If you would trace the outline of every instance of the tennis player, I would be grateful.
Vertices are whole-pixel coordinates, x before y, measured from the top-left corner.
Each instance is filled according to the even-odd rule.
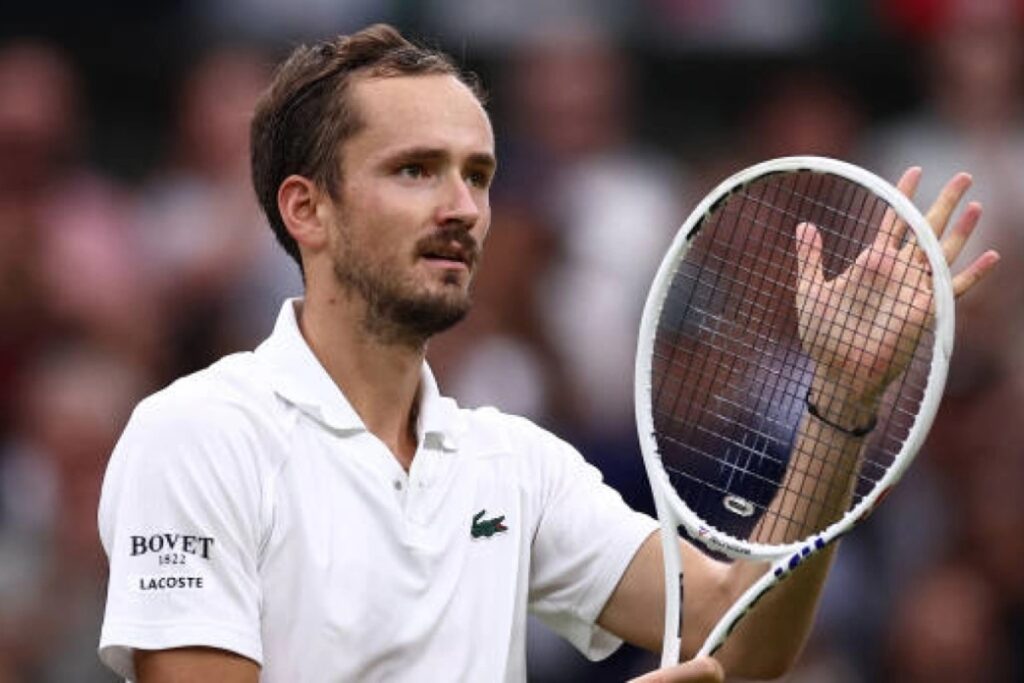
[[[590,658],[603,658],[625,640],[656,651],[661,646],[664,606],[661,549],[654,520],[629,509],[572,447],[527,421],[492,409],[464,410],[440,394],[424,358],[428,339],[458,322],[470,308],[470,288],[490,222],[488,193],[497,166],[492,128],[475,82],[442,54],[412,45],[391,27],[378,26],[292,53],[259,104],[252,125],[252,167],[255,190],[277,238],[303,270],[305,297],[285,302],[272,335],[253,352],[232,355],[144,400],[134,412],[110,460],[99,510],[100,533],[111,565],[99,656],[117,673],[147,683],[178,681],[524,681],[526,613],[533,612]],[[717,656],[652,674],[651,681],[719,681],[724,672],[745,677],[777,677],[793,664],[808,633],[831,553],[804,565],[755,609]],[[763,569],[717,563],[685,544],[684,652],[693,652],[722,611]],[[817,426],[837,449],[857,449],[860,415],[852,412]],[[929,216],[940,233],[970,182],[964,174],[949,182]],[[978,220],[979,207],[970,204],[943,243],[952,259]],[[984,256],[958,276],[958,292],[967,291],[995,262]],[[807,237],[804,258],[813,262],[814,239]],[[909,192],[918,175],[912,170],[901,184]]]

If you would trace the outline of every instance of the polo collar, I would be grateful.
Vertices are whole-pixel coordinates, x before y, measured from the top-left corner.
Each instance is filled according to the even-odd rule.
[[[272,333],[256,350],[256,354],[266,365],[273,390],[282,398],[335,430],[353,433],[367,431],[365,425],[339,387],[335,384],[308,345],[299,328],[297,314],[302,302],[301,297],[285,300]],[[432,437],[443,450],[455,450],[462,427],[457,404],[453,399],[441,396],[435,379],[428,365],[423,363],[419,388],[419,414],[417,426],[418,438],[422,444]]]

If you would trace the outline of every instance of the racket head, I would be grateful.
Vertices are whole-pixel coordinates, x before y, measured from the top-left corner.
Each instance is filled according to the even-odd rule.
[[[660,266],[647,299],[639,333],[635,380],[635,405],[640,444],[665,536],[674,532],[679,524],[698,545],[734,558],[770,559],[801,552],[811,544],[820,547],[849,529],[868,514],[904,472],[926,436],[938,408],[953,343],[953,294],[947,264],[931,227],[909,199],[886,181],[859,167],[833,159],[803,156],[781,158],[758,164],[729,177],[704,198],[681,227]],[[896,441],[868,484],[860,484],[852,506],[838,519],[822,529],[812,529],[785,543],[763,543],[736,532],[737,527],[722,522],[729,514],[708,514],[707,505],[694,503],[695,494],[677,489],[680,470],[666,451],[664,377],[667,367],[664,355],[665,336],[693,323],[695,309],[705,316],[709,311],[674,301],[681,279],[691,278],[689,295],[707,303],[716,296],[713,285],[701,294],[702,278],[682,275],[697,250],[712,251],[705,243],[710,232],[724,229],[713,221],[738,200],[754,210],[753,218],[767,224],[759,232],[775,232],[780,240],[793,239],[797,224],[808,222],[818,225],[824,238],[842,233],[825,224],[838,218],[843,227],[866,226],[859,238],[826,252],[825,271],[842,272],[872,238],[871,224],[881,224],[883,210],[890,209],[907,224],[906,240],[915,240],[926,260],[932,283],[934,317],[905,376],[914,375],[919,382],[911,397],[886,396],[880,411],[889,413],[870,439]],[[770,324],[788,329],[786,340],[754,334],[755,345],[779,345],[787,358],[764,361],[758,369],[763,374],[794,375],[780,394],[767,398],[751,390],[745,405],[748,414],[781,409],[789,418],[777,422],[793,434],[805,409],[804,392],[813,370],[798,344],[793,350],[794,321],[783,315]],[[701,483],[705,490],[717,489],[710,503],[741,517],[764,513],[785,471],[785,462],[776,463],[777,474],[765,478],[760,504],[725,487]],[[763,305],[787,292],[787,273],[793,274],[793,255],[788,265],[768,263],[753,267],[777,271],[770,287],[752,294],[756,304]],[[765,188],[793,183],[799,197],[773,216]],[[718,447],[729,441],[741,456],[745,446],[773,436],[762,426],[755,437],[736,436],[718,441]],[[731,254],[754,264],[761,245],[755,243]],[[830,213],[823,198],[814,199],[815,193],[843,197],[846,204]],[[679,395],[670,398],[678,407],[694,397]],[[695,342],[690,350],[698,353],[710,347]],[[712,466],[722,466],[720,459],[705,454]],[[796,252],[793,245],[777,247],[778,252]],[[745,191],[752,191],[759,200],[742,197]],[[721,305],[734,305],[727,292]],[[713,382],[703,389],[712,392],[716,387]],[[795,310],[794,302],[779,303]],[[872,206],[860,205],[868,200],[878,202]],[[710,279],[728,277],[719,272]],[[743,222],[736,218],[732,230]]]

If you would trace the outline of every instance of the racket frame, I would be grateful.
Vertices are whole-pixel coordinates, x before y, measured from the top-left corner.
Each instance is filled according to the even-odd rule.
[[[900,478],[923,443],[938,409],[953,348],[954,330],[954,300],[951,279],[943,251],[930,225],[910,199],[882,178],[853,164],[825,157],[797,156],[773,159],[751,166],[724,180],[701,201],[683,223],[661,263],[647,298],[639,331],[635,370],[635,410],[640,444],[660,526],[665,572],[666,611],[662,658],[662,667],[679,662],[682,631],[681,608],[683,573],[678,526],[682,525],[694,540],[735,560],[772,561],[770,569],[749,587],[723,615],[696,656],[711,655],[721,647],[730,632],[759,599],[805,561],[865,520]],[[769,174],[798,171],[828,173],[857,183],[887,202],[908,225],[928,259],[932,272],[935,313],[932,358],[923,399],[898,456],[873,489],[839,520],[809,538],[787,544],[771,545],[739,541],[703,524],[698,516],[685,505],[672,487],[658,451],[653,418],[652,379],[653,349],[661,312],[679,263],[685,258],[692,240],[714,208],[730,194]]]

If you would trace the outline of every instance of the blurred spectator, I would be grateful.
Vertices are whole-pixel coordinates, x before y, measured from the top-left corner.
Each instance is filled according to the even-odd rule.
[[[949,392],[975,392],[1008,371],[1020,377],[1024,367],[1024,271],[1011,265],[1024,257],[1024,235],[1019,226],[1024,211],[1024,179],[1019,172],[1024,165],[1024,112],[1021,107],[1024,95],[1024,14],[1017,0],[936,0],[894,3],[895,7],[910,6],[899,15],[915,21],[909,28],[924,34],[926,45],[924,71],[929,98],[919,110],[878,130],[868,145],[867,162],[879,172],[893,179],[909,164],[921,165],[926,170],[918,193],[919,203],[926,206],[953,173],[969,169],[975,180],[969,196],[984,205],[980,239],[974,240],[963,253],[959,262],[968,263],[986,248],[998,248],[1009,267],[998,268],[983,295],[968,298],[958,306],[957,353],[953,356]]]
[[[275,0],[204,0],[190,5],[197,24],[214,40],[229,40],[248,39],[268,43],[286,44],[298,41],[316,41],[331,33],[348,33],[373,22],[396,21],[402,0],[296,0],[286,3]]]
[[[504,58],[531,43],[539,28],[572,25],[581,25],[619,32],[627,31],[639,18],[633,3],[616,0],[523,0],[513,3],[502,0],[478,0],[468,3],[457,0],[424,0],[423,18],[432,35],[443,37],[452,45],[464,44],[467,38],[472,38],[474,52],[497,49]],[[461,57],[463,51],[453,50],[453,54]]]
[[[585,29],[553,29],[541,32],[521,47],[514,61],[507,95],[496,98],[511,105],[508,144],[502,159],[508,172],[499,182],[518,197],[531,197],[531,209],[551,216],[561,242],[561,257],[544,283],[543,316],[578,397],[581,421],[576,428],[613,448],[626,435],[633,440],[632,381],[636,333],[648,286],[664,250],[679,225],[686,186],[674,161],[639,145],[631,128],[633,93],[626,57],[605,37]]]
[[[756,87],[751,103],[738,115],[735,127],[700,161],[699,180],[701,191],[706,192],[734,173],[750,165],[778,157],[800,155],[819,155],[853,162],[861,146],[865,123],[863,105],[858,96],[834,73],[821,67],[798,64],[780,67]]]
[[[884,680],[901,683],[932,683],[936,681],[996,681],[1007,680],[1002,656],[1004,645],[1000,640],[994,596],[986,583],[970,564],[946,563],[935,567],[915,581],[893,609],[889,632],[888,670]]]
[[[84,124],[75,69],[55,46],[40,42],[16,41],[0,47],[0,235],[5,243],[0,258],[0,405],[8,416],[14,391],[23,379],[22,368],[44,338],[57,334],[93,339],[136,358],[151,353],[156,328],[139,264],[127,226],[128,196],[108,179],[82,162]]]
[[[957,341],[945,397],[920,467],[932,469],[921,483],[933,486],[931,513],[916,507],[917,516],[928,520],[913,537],[906,528],[891,527],[880,553],[891,566],[918,567],[918,571],[889,577],[895,588],[918,585],[929,554],[920,555],[922,535],[929,538],[930,555],[943,551],[966,557],[962,570],[971,576],[945,587],[965,590],[947,616],[957,633],[945,633],[937,625],[924,635],[919,652],[902,640],[895,646],[907,660],[905,668],[894,669],[891,680],[955,679],[965,666],[977,666],[970,680],[1020,680],[1024,673],[1024,658],[1016,645],[1024,636],[1024,576],[1020,571],[1024,533],[1024,511],[1017,493],[1024,484],[1024,437],[1018,420],[1006,420],[1007,406],[1019,405],[1024,392],[1024,275],[1018,265],[1024,254],[1024,236],[1019,227],[1024,210],[1024,186],[1018,169],[1024,166],[1024,112],[1021,108],[1024,81],[1024,6],[1014,0],[937,0],[893,3],[891,10],[904,22],[900,28],[923,39],[928,99],[917,112],[877,130],[868,147],[869,165],[893,178],[908,164],[921,164],[926,172],[918,192],[918,204],[926,207],[952,173],[967,169],[975,179],[969,195],[984,206],[979,235],[959,259],[964,264],[988,247],[999,249],[1004,260],[982,292],[957,303]],[[976,619],[990,645],[985,649],[974,641],[967,621]],[[933,660],[938,669],[920,660],[922,655]],[[980,604],[961,604],[973,596]]]
[[[804,45],[820,33],[825,23],[828,3],[817,0],[784,0],[766,3],[755,0],[647,0],[655,11],[656,21],[653,29],[667,38],[671,38],[672,44],[714,50],[787,50]]]
[[[859,147],[863,130],[863,118],[862,107],[856,96],[833,74],[824,70],[805,67],[786,69],[769,80],[760,98],[749,110],[741,137],[748,141],[750,148],[756,150],[752,162],[783,156],[802,155],[817,155],[850,160]]]
[[[253,52],[225,49],[205,55],[188,73],[180,93],[176,132],[165,165],[153,174],[143,191],[137,225],[144,245],[143,255],[159,293],[161,311],[171,325],[168,376],[175,376],[201,368],[227,353],[253,347],[271,330],[276,310],[284,298],[302,291],[297,266],[278,248],[258,208],[249,178],[248,122],[268,75],[264,58]]]
[[[4,653],[13,653],[8,663],[17,680],[47,682],[114,680],[96,660],[95,645],[103,609],[106,568],[95,525],[96,509],[106,460],[132,407],[150,385],[146,375],[125,359],[95,348],[80,346],[43,353],[28,371],[32,381],[23,395],[13,436],[0,446],[0,498],[3,502],[0,535],[0,663]]]
[[[1020,420],[1004,421],[996,427],[990,417],[988,423],[1006,445],[998,450],[979,449],[974,453],[983,453],[969,479],[962,482],[959,494],[965,498],[963,505],[966,509],[959,536],[965,551],[992,592],[996,603],[1000,642],[1008,671],[1005,680],[1024,681],[1024,652],[1018,645],[1024,641],[1024,511],[1019,492],[1024,489],[1024,453],[1021,446],[1024,441],[1024,427]],[[993,401],[989,403],[990,412],[1004,410],[1006,405],[1019,405],[1023,397],[1018,387],[1014,387],[1015,394],[997,393],[998,398],[1017,401],[1011,404]]]

